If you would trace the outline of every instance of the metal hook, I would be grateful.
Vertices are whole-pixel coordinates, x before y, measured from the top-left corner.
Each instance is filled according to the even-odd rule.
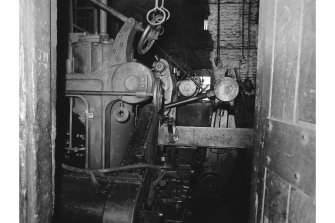
[[[164,7],[164,1],[166,0],[162,0],[162,3],[160,9],[164,10],[166,12],[167,16],[165,20],[165,21],[169,19],[170,18],[170,14],[169,10]]]
[[[155,7],[153,9],[149,10],[146,16],[148,23],[154,26],[162,24],[166,19],[166,12],[162,9],[159,7],[158,6],[158,0],[156,0],[155,3]],[[163,16],[164,17],[160,20],[156,22],[155,21],[151,21],[150,18],[150,14],[155,12],[156,10],[161,12]],[[155,17],[156,16],[152,17],[155,18]]]

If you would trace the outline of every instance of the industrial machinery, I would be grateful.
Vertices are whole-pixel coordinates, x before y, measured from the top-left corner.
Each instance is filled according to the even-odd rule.
[[[247,148],[252,146],[252,131],[247,129],[237,129],[234,120],[234,100],[239,92],[239,85],[233,77],[224,77],[213,84],[209,77],[192,75],[180,68],[175,68],[175,62],[156,57],[151,68],[137,62],[134,56],[134,37],[137,32],[142,32],[137,48],[139,55],[145,54],[153,45],[162,32],[162,23],[170,17],[170,13],[164,6],[164,0],[160,7],[157,0],[155,8],[147,13],[148,24],[145,28],[133,18],[128,18],[110,7],[104,1],[88,0],[102,10],[100,34],[73,33],[69,34],[69,49],[67,62],[66,87],[68,121],[67,139],[65,144],[63,168],[56,210],[56,222],[191,222],[192,214],[190,200],[199,197],[220,197],[222,184],[228,180],[231,173],[231,163],[236,155],[233,151],[237,148]],[[110,38],[106,33],[106,12],[125,22],[114,39]],[[177,77],[178,69],[185,74],[186,78]]]

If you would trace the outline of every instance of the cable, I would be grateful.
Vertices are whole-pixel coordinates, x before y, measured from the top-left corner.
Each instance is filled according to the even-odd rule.
[[[121,167],[111,168],[97,170],[100,172],[103,173],[117,172],[126,170],[135,169],[147,168],[160,171],[161,169],[160,167],[152,164],[133,164],[135,165],[119,166]]]
[[[97,174],[97,176],[105,177],[103,173],[117,172],[126,170],[135,169],[147,168],[157,170],[161,170],[160,167],[157,166],[152,164],[138,164],[123,166],[113,168],[101,169],[91,170],[78,168],[74,167],[64,164],[62,164],[63,169],[67,170],[72,172],[83,173],[90,175],[92,173]]]
[[[156,187],[160,180],[162,180],[166,173],[166,172],[164,169],[163,171],[159,173],[157,178],[153,181],[151,182],[150,187],[149,193],[148,196],[148,201],[147,201],[149,205],[151,205],[154,199],[154,188]]]

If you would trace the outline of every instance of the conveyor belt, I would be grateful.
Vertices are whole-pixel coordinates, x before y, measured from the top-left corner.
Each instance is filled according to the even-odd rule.
[[[150,104],[143,107],[140,113],[138,122],[135,128],[132,133],[128,148],[124,156],[122,161],[122,165],[128,165],[137,163],[141,162],[144,163],[148,162],[149,163],[153,162],[154,157],[156,149],[157,142],[158,122],[158,116],[157,112],[152,104]],[[141,156],[143,153],[143,157]]]

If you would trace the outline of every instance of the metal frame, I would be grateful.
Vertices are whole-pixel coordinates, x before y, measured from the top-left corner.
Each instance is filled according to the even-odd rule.
[[[70,142],[69,149],[72,149],[72,114],[73,98],[76,98],[74,97],[81,99],[84,103],[86,108],[85,111],[85,131],[86,129],[85,136],[86,140],[85,141],[85,167],[87,170],[88,166],[89,149],[89,116],[88,118],[89,110],[89,105],[87,101],[83,96],[79,95],[66,94],[65,96],[70,98],[70,105],[69,103],[70,108],[69,117],[70,117],[69,126],[69,140]]]

